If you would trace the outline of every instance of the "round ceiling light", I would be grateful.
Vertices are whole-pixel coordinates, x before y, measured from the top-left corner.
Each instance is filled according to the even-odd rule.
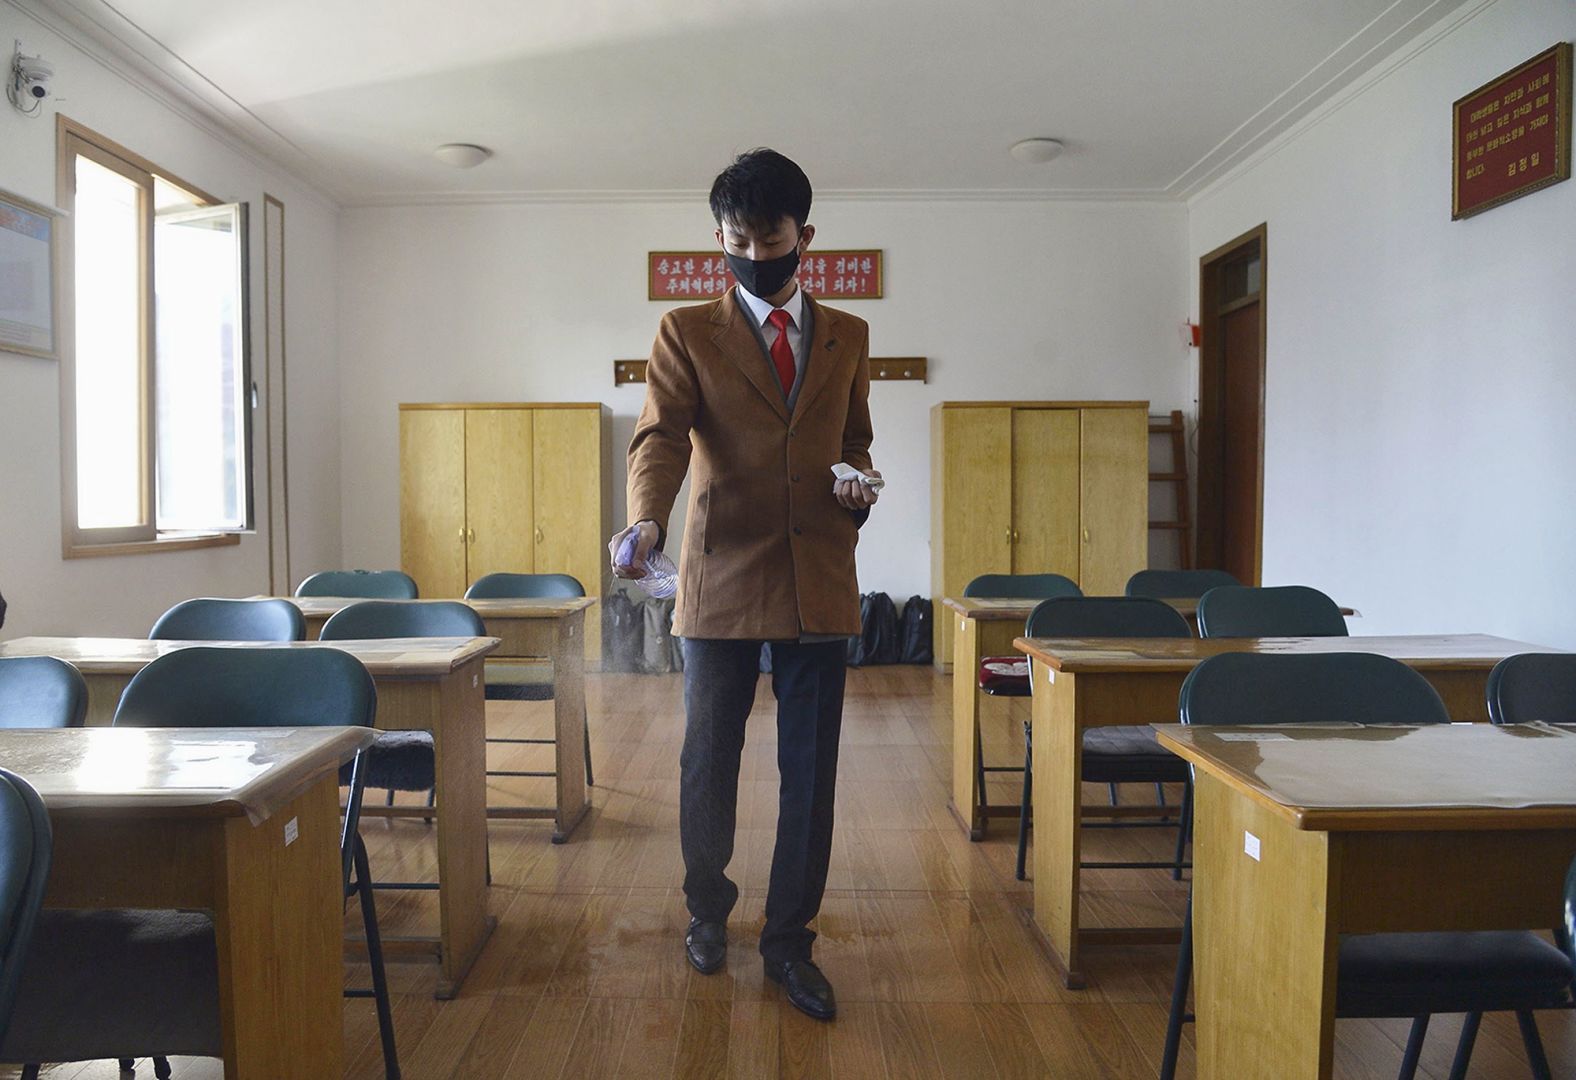
[[[440,161],[455,168],[464,169],[475,167],[492,156],[492,150],[475,144],[452,143],[438,146],[434,151],[434,156]]]
[[[1052,138],[1031,138],[1019,141],[1011,146],[1010,153],[1014,159],[1025,163],[1042,164],[1050,161],[1059,156],[1066,148],[1060,140]]]

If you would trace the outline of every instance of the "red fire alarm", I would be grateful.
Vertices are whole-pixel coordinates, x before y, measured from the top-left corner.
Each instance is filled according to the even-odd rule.
[[[1185,345],[1192,348],[1200,348],[1202,341],[1201,326],[1186,320],[1181,326],[1181,335]]]

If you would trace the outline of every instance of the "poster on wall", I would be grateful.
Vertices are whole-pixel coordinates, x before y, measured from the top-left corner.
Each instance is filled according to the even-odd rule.
[[[880,299],[883,295],[883,252],[878,249],[807,251],[802,260],[796,277],[804,290],[822,300]],[[725,293],[737,282],[719,251],[648,252],[648,300],[689,300],[714,298]]]
[[[1453,103],[1453,184],[1452,221],[1471,216],[1571,177],[1572,45],[1563,41]]]
[[[58,360],[55,326],[56,312],[54,273],[57,211],[0,190],[0,351]]]

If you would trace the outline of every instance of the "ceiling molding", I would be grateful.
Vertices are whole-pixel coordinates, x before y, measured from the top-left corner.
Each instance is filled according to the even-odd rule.
[[[346,198],[303,150],[254,115],[104,0],[3,0],[72,44],[92,61],[258,166],[284,171],[327,208],[337,209]]]
[[[629,190],[515,190],[468,192],[400,192],[364,195],[343,204],[345,209],[394,207],[559,204],[619,204],[644,203],[692,206],[706,201],[709,193],[704,189],[658,191],[633,189]],[[1180,205],[1181,199],[1161,190],[1063,189],[1055,190],[1025,189],[820,189],[815,192],[815,202],[954,202],[987,203],[1140,203]]]
[[[1193,186],[1184,197],[1189,204],[1207,197],[1236,180],[1285,148],[1307,131],[1360,96],[1494,5],[1499,0],[1478,0],[1462,4],[1455,13],[1437,21],[1383,58],[1381,62],[1370,67],[1324,96],[1322,100],[1291,123],[1253,148],[1246,150],[1212,177]]]
[[[1463,0],[1396,0],[1384,12],[1252,116],[1176,178],[1165,190],[1174,196],[1188,201],[1227,176],[1336,98],[1350,86],[1367,83],[1374,72],[1391,70],[1401,52],[1410,57],[1418,50],[1404,50],[1406,43],[1426,40],[1429,44],[1497,0],[1484,0],[1465,4],[1465,13],[1449,18],[1450,10],[1463,7]]]

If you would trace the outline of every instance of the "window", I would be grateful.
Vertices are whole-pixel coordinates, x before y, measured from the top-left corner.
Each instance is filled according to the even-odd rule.
[[[64,274],[67,338],[62,367],[62,456],[64,540],[67,556],[235,542],[235,534],[252,528],[251,403],[246,311],[247,226],[244,204],[223,204],[133,153],[61,117],[58,130],[58,202],[67,211]]]

